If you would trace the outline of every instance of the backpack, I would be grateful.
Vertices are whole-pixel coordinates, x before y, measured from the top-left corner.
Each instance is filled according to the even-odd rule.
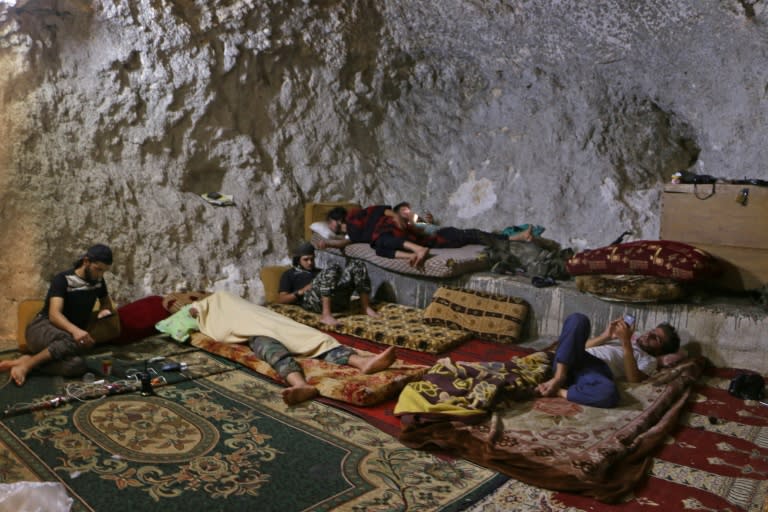
[[[756,400],[760,400],[765,396],[764,392],[765,384],[764,379],[761,375],[754,373],[741,373],[731,380],[728,391],[732,395],[741,399]]]

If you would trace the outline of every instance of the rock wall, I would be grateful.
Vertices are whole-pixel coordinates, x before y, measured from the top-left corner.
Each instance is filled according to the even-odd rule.
[[[285,258],[302,234],[302,207],[306,201],[355,199],[363,203],[409,201],[419,210],[431,210],[442,224],[497,229],[526,221],[544,225],[549,237],[576,248],[604,245],[628,228],[635,238],[658,238],[660,186],[679,168],[726,177],[768,178],[765,128],[768,124],[768,3],[761,1],[644,1],[635,6],[609,0],[578,4],[540,0],[195,0],[19,0],[0,4],[0,97],[2,108],[0,171],[3,250],[0,307],[11,312],[21,298],[42,295],[52,274],[68,266],[92,242],[109,242],[117,257],[109,282],[118,302],[183,288],[225,288],[258,301],[263,295],[257,269]],[[199,197],[210,190],[234,195],[236,206],[214,207]],[[16,329],[13,314],[0,319],[0,336]]]

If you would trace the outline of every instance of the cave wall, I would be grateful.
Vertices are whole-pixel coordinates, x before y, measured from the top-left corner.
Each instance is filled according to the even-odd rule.
[[[284,259],[301,236],[303,204],[308,201],[355,199],[365,204],[409,200],[417,210],[430,210],[443,225],[497,229],[526,221],[544,225],[547,236],[574,248],[603,246],[627,228],[635,238],[658,238],[661,186],[679,168],[724,177],[768,178],[765,128],[768,123],[768,9],[766,1],[646,1],[633,5],[607,0],[578,4],[540,0],[239,0],[233,1],[21,0],[0,3],[0,103],[2,110],[0,169],[3,252],[0,307],[13,312],[18,299],[42,295],[52,274],[69,266],[90,243],[106,242],[117,256],[109,284],[119,302],[180,289],[225,288],[259,302],[264,297],[257,269]],[[236,206],[213,207],[198,196],[211,190],[234,195]],[[14,314],[0,320],[0,336],[15,329]]]

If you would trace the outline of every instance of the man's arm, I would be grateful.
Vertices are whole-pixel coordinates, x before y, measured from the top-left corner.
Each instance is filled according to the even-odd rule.
[[[318,249],[334,248],[341,249],[347,246],[351,241],[347,238],[340,238],[336,239],[324,239],[314,242]]]
[[[285,271],[281,277],[278,290],[277,302],[281,304],[291,304],[299,302],[302,296],[311,289],[311,282],[302,288],[297,290],[295,289],[290,277],[291,269]]]
[[[114,304],[108,295],[104,297],[99,299],[99,305],[100,309],[96,317],[99,319],[105,318],[115,313],[115,309]]]
[[[308,289],[307,287],[311,288],[311,283],[306,287],[292,292],[280,291],[278,295],[277,302],[281,304],[292,304],[298,302]]]
[[[64,297],[52,296],[49,303],[49,320],[54,326],[67,332],[78,342],[88,343],[92,344],[93,340],[87,331],[80,328],[68,320],[63,313]]]
[[[585,348],[596,347],[604,344],[616,338],[615,330],[619,319],[617,319],[609,323],[604,332],[599,335],[589,339],[585,344]]]
[[[628,382],[635,383],[645,380],[648,376],[639,370],[632,346],[631,339],[633,332],[633,328],[627,324],[623,319],[620,319],[616,328],[616,334],[621,342],[623,351],[623,357],[624,371]]]

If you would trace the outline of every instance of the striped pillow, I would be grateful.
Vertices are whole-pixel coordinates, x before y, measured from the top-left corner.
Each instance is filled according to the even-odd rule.
[[[491,294],[483,292],[447,287],[440,287],[433,296],[431,304],[424,310],[424,323],[459,329],[472,333],[479,338],[506,343],[515,343],[520,341],[522,329],[527,316],[529,307],[527,302],[521,298]]]

